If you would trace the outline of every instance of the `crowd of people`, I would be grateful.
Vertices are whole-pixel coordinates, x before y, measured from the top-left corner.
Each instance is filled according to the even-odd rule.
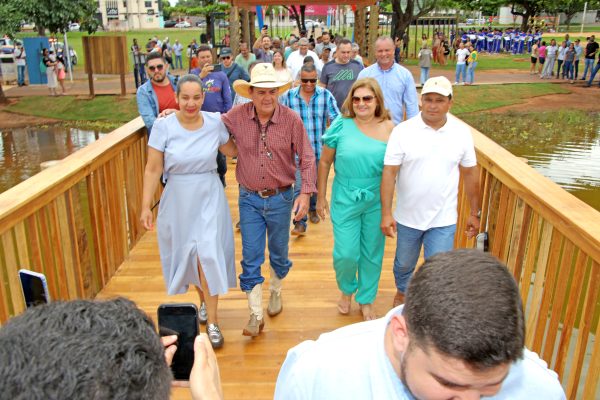
[[[349,40],[327,33],[312,42],[304,34],[285,43],[263,31],[254,44],[241,43],[237,56],[227,46],[219,52],[219,64],[214,63],[212,49],[205,43],[192,50],[189,73],[179,77],[169,73],[182,50],[165,51],[165,44],[151,40],[137,77],[147,79],[137,90],[138,108],[149,134],[140,222],[148,230],[156,228],[161,262],[167,294],[183,294],[192,286],[198,294],[200,323],[206,324],[206,334],[196,342],[197,362],[204,365],[191,374],[193,398],[220,398],[222,394],[213,349],[223,347],[225,340],[218,323],[218,298],[239,284],[248,301],[248,323],[241,329],[243,336],[258,337],[265,328],[263,297],[265,250],[268,245],[269,262],[268,315],[274,318],[283,311],[283,284],[293,265],[288,250],[290,236],[306,236],[308,226],[330,217],[333,229],[332,263],[339,292],[336,308],[342,316],[350,313],[354,297],[365,322],[346,327],[291,348],[279,374],[275,399],[376,398],[424,399],[495,395],[497,399],[565,398],[558,379],[535,354],[524,348],[524,325],[521,301],[516,283],[505,267],[492,257],[476,250],[452,251],[455,234],[477,235],[480,225],[479,175],[472,136],[468,127],[448,115],[454,100],[453,85],[446,77],[422,75],[420,102],[411,72],[396,62],[397,44],[391,37],[380,36],[374,44],[375,62],[366,67]],[[385,242],[388,237],[397,241],[393,267],[396,290],[391,310],[381,319],[374,305],[381,275]],[[225,157],[235,157],[241,244],[241,275],[235,276],[234,224],[224,190],[227,167]],[[21,341],[39,313],[30,310],[0,330],[0,357],[11,357],[12,339]],[[155,369],[143,375],[167,382],[158,335],[148,335],[147,317],[138,317]],[[477,63],[477,44],[469,41],[457,45],[456,83],[473,78],[467,67]],[[456,233],[459,178],[463,183],[470,209],[465,218],[465,232]],[[98,309],[81,315],[91,318],[104,307],[120,307],[139,314],[129,302],[79,303],[71,307]],[[0,380],[20,388],[29,385],[35,370],[23,377],[0,370]],[[58,330],[61,338],[66,328],[45,320],[36,325],[42,334]],[[429,51],[425,36],[420,56],[429,57],[429,67],[442,42]],[[164,186],[155,222],[152,199],[160,183]],[[173,353],[172,340],[163,338],[168,362]],[[119,383],[136,374],[133,370],[120,373]],[[335,172],[330,196],[327,192],[332,164]],[[156,398],[166,398],[162,387],[152,390]],[[65,313],[71,305],[46,306]],[[414,273],[422,249],[425,264]],[[83,330],[90,324],[73,323]],[[132,346],[133,336],[123,346]],[[110,369],[110,359],[101,367]]]

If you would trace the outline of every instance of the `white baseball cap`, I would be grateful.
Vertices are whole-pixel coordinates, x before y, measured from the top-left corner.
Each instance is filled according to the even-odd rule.
[[[422,88],[421,95],[429,93],[436,93],[447,97],[453,95],[452,85],[450,81],[446,78],[442,76],[432,77],[426,81]]]

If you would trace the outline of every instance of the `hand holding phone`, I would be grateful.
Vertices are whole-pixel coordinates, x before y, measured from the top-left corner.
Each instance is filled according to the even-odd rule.
[[[189,303],[184,304],[163,304],[158,307],[158,316],[159,334],[161,337],[166,336],[177,335],[177,341],[174,343],[177,347],[171,363],[171,369],[175,380],[189,380],[191,371],[194,363],[194,341],[199,332],[198,317],[198,311],[196,305]]]
[[[213,68],[212,72],[218,72],[222,71],[222,65],[220,64],[212,64]]]

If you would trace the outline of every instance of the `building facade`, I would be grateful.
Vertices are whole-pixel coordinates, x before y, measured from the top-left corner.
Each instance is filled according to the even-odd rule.
[[[151,29],[163,27],[162,5],[160,0],[98,0],[98,12],[97,17],[102,23],[105,30],[114,31],[124,31],[138,29]]]

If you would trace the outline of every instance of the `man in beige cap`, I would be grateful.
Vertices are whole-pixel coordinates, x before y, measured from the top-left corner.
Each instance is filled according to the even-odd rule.
[[[238,151],[236,178],[239,184],[239,201],[240,227],[242,239],[242,272],[240,276],[240,288],[247,293],[251,318],[242,333],[247,336],[258,336],[264,326],[262,303],[262,284],[264,280],[261,273],[261,266],[265,260],[265,241],[268,237],[269,259],[271,268],[270,287],[270,297],[267,313],[273,317],[282,311],[281,284],[293,264],[288,257],[288,246],[291,215],[293,211],[295,221],[301,220],[308,212],[310,195],[316,192],[316,176],[315,157],[301,119],[293,110],[279,104],[278,97],[288,89],[291,84],[278,81],[272,63],[259,63],[252,69],[250,82],[239,80],[233,84],[236,93],[251,100],[251,102],[237,106],[221,117],[230,133],[235,138]],[[297,156],[302,182],[301,194],[294,200],[294,185]]]
[[[448,114],[452,104],[452,84],[444,77],[434,77],[426,81],[421,92],[421,113],[397,125],[390,135],[385,156],[381,187],[382,214],[381,229],[386,236],[392,237],[397,236],[397,246],[393,269],[397,291],[394,301],[394,307],[403,303],[407,285],[414,271],[422,246],[425,260],[438,253],[452,250],[457,220],[457,199],[459,178],[461,173],[470,205],[466,233],[469,238],[478,233],[480,222],[479,176],[473,141],[469,127]],[[396,182],[397,204],[392,215],[392,201]]]

